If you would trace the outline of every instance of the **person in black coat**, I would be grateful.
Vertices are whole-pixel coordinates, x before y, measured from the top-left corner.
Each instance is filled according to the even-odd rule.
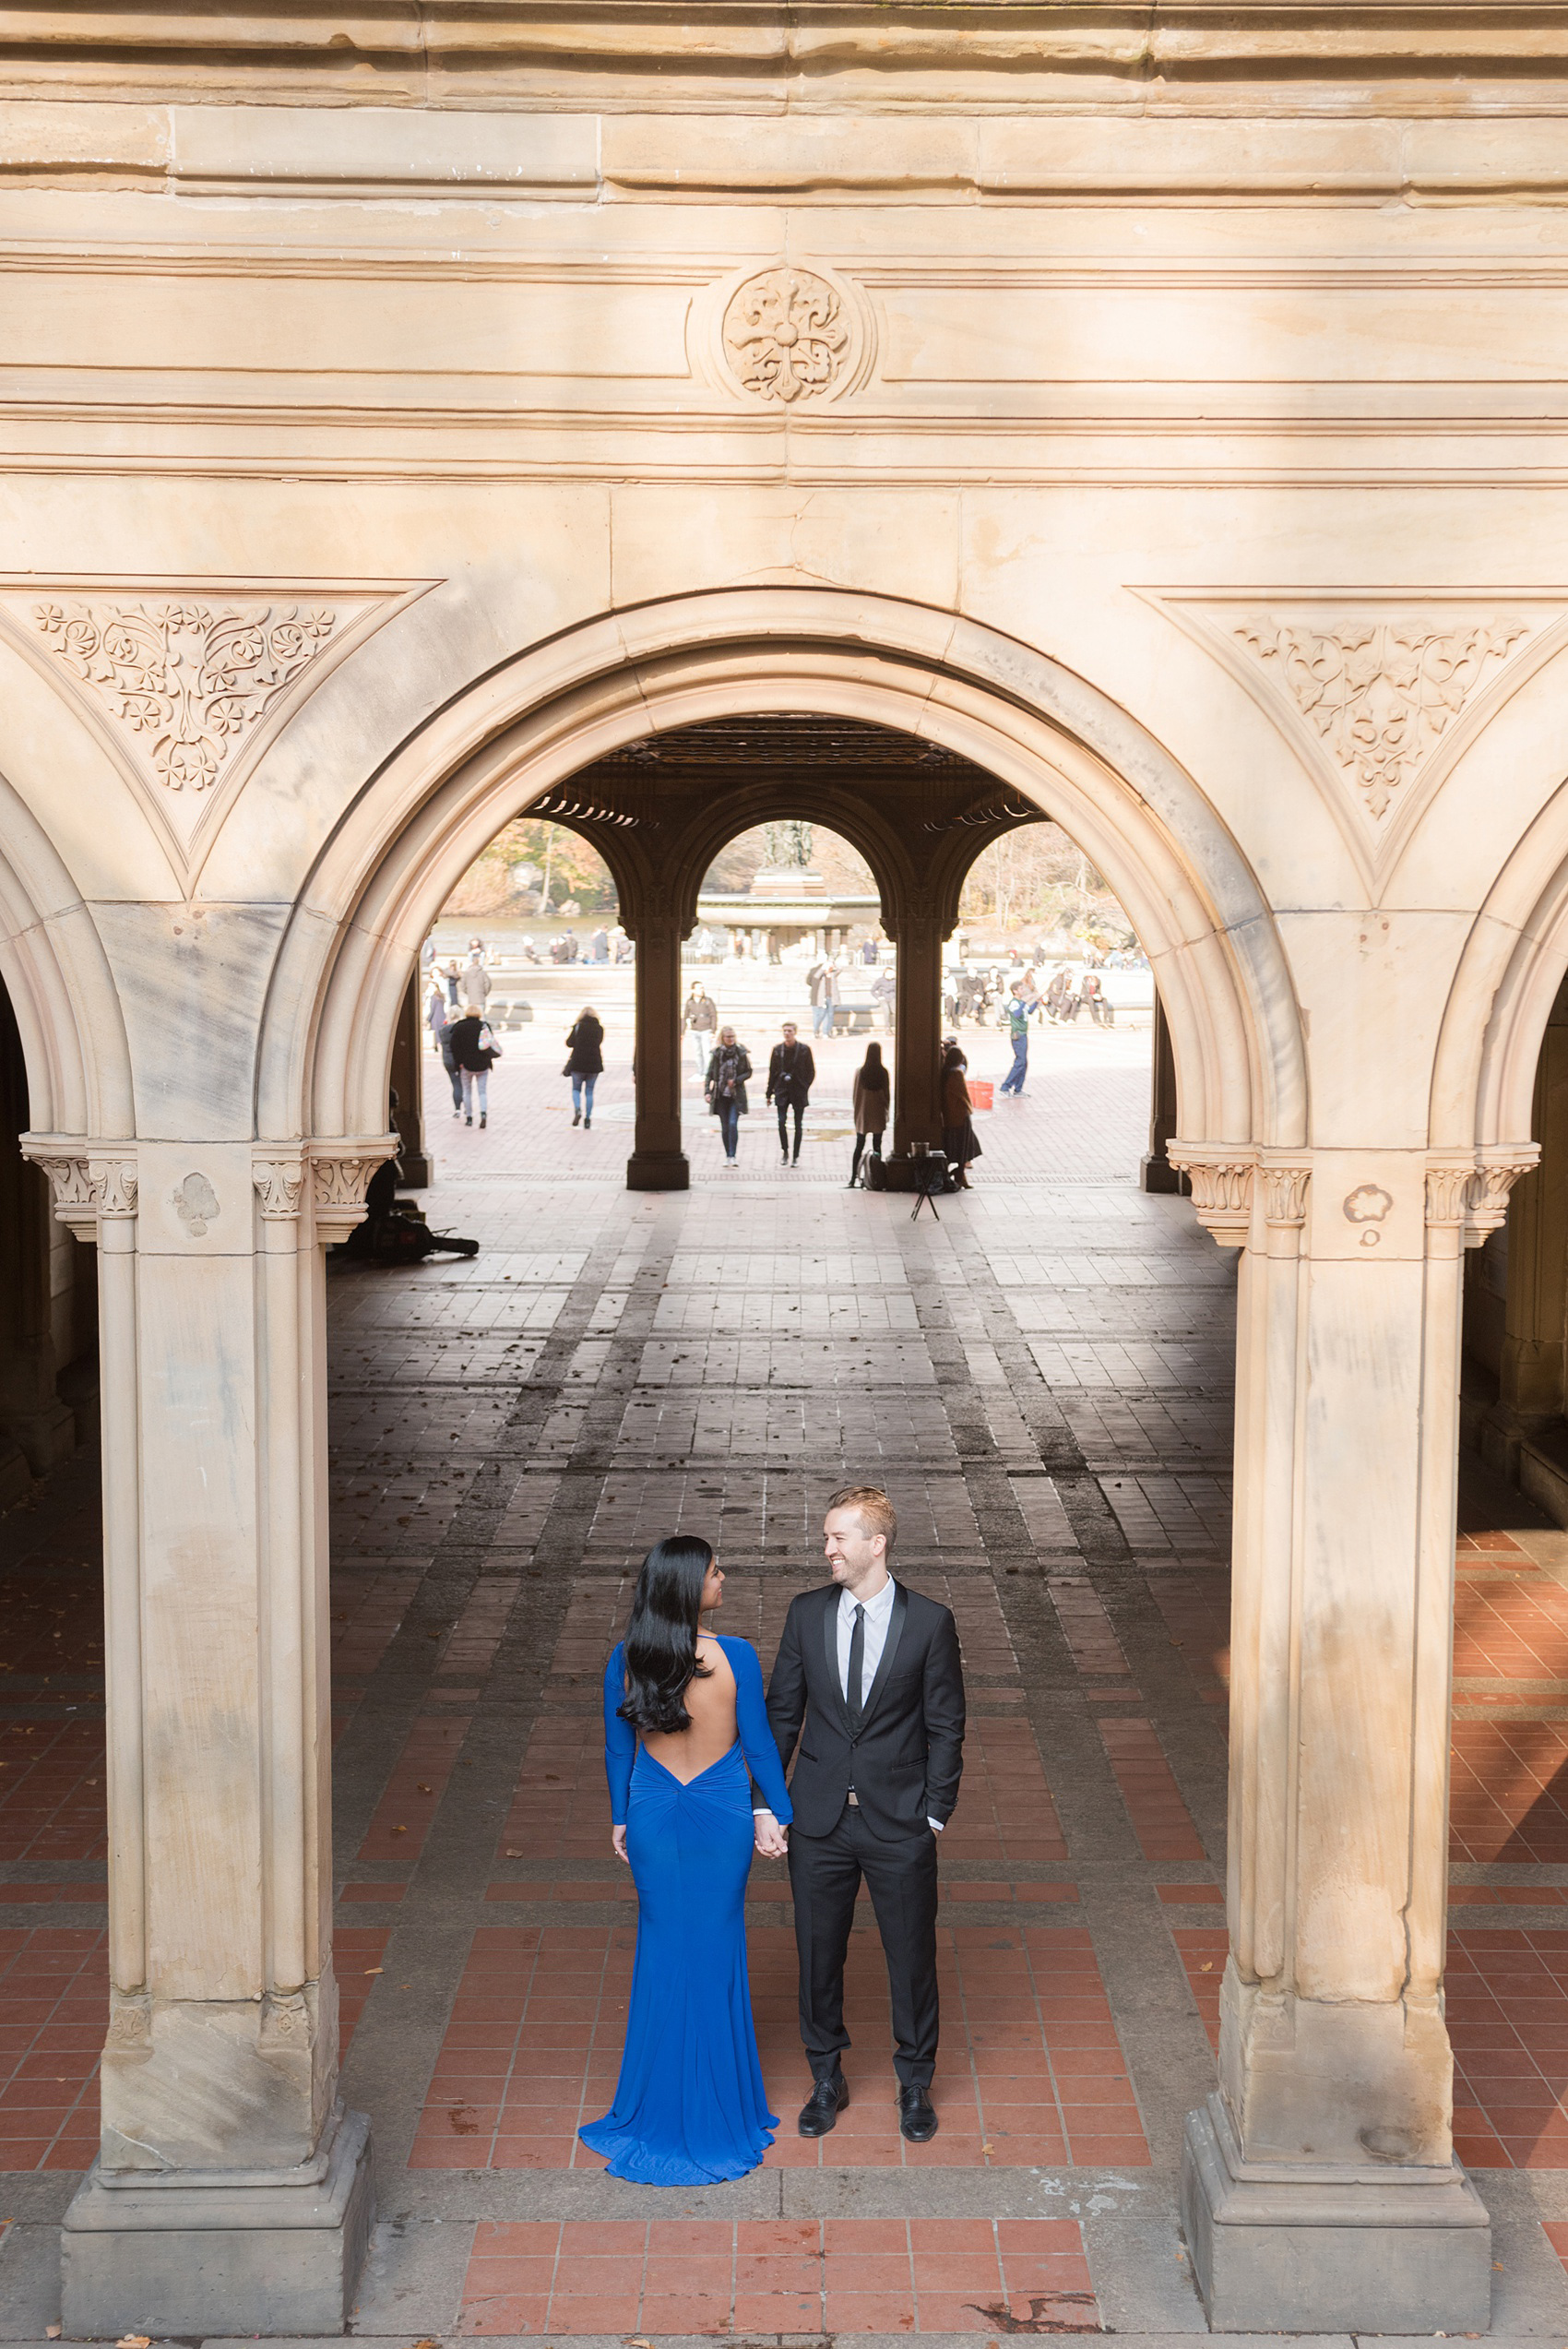
[[[767,1694],[768,1722],[786,1768],[800,1741],[790,1789],[795,1817],[787,1844],[800,1965],[800,2027],[815,2084],[797,2124],[802,2136],[823,2137],[849,2099],[840,2057],[850,2043],[842,2020],[844,1965],[861,1878],[870,1890],[888,1970],[901,2133],[913,2143],[929,2142],[939,2124],[929,2095],[940,2035],[935,1929],[938,1896],[936,1845],[958,1797],[966,1711],[956,1626],[949,1609],[891,1580],[887,1561],[897,1532],[893,1507],[879,1487],[847,1487],[831,1496],[823,1530],[832,1584],[797,1596],[789,1611]],[[783,1830],[758,1801],[755,1842],[766,1855],[784,1849]]]
[[[772,1049],[766,1099],[777,1107],[782,1161],[784,1164],[798,1163],[802,1141],[803,1115],[815,1073],[814,1057],[810,1047],[798,1042],[796,1024],[788,1021],[782,1025],[782,1042]],[[793,1158],[791,1162],[786,1122],[791,1109],[794,1120]]]
[[[481,1128],[487,1125],[487,1093],[489,1070],[502,1055],[481,1010],[470,1008],[448,1030],[453,1057],[460,1076],[466,1125],[473,1125],[474,1097],[477,1090]]]
[[[567,1034],[568,1057],[563,1072],[570,1078],[574,1111],[573,1125],[582,1124],[586,1130],[590,1129],[595,1083],[604,1066],[602,1052],[604,1029],[590,1007],[585,1007]]]

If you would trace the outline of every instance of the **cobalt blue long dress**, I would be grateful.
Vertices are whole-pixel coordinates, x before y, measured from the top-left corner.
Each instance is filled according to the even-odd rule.
[[[766,2106],[750,1999],[743,1902],[754,1841],[748,1769],[780,1824],[793,1817],[778,1753],[767,1724],[762,1675],[755,1651],[745,1640],[719,1637],[736,1685],[737,1741],[720,1759],[684,1785],[646,1749],[617,1711],[625,1694],[624,1645],[611,1654],[604,1679],[606,1759],[613,1823],[626,1825],[626,1848],[638,1893],[639,1922],[625,2042],[612,2109],[577,2132],[586,2145],[607,2156],[611,2174],[635,2183],[685,2187],[741,2177],[758,2165],[778,2123]]]

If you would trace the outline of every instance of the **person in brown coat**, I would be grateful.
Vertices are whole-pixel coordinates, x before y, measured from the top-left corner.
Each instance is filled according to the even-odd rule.
[[[891,1096],[889,1073],[884,1065],[880,1044],[873,1042],[867,1045],[865,1058],[853,1078],[852,1103],[856,1136],[849,1187],[856,1187],[866,1142],[870,1139],[872,1158],[881,1159],[883,1136],[888,1121]]]
[[[941,1083],[941,1101],[944,1124],[943,1147],[950,1165],[956,1169],[958,1187],[969,1187],[967,1170],[969,1163],[981,1152],[972,1127],[972,1105],[967,1083],[967,1058],[956,1043],[948,1045],[944,1053]]]

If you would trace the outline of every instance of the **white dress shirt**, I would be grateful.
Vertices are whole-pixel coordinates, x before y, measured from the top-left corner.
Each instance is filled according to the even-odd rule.
[[[837,1622],[837,1655],[840,1690],[848,1699],[850,1644],[857,1607],[863,1604],[865,1609],[861,1687],[862,1708],[869,1697],[885,1648],[897,1586],[890,1576],[873,1596],[861,1603],[847,1587],[841,1590]],[[928,1817],[928,1823],[937,1834],[943,1832],[943,1823]],[[759,1811],[757,1815],[771,1818],[771,1813]]]
[[[861,1688],[862,1706],[869,1694],[884,1651],[897,1585],[890,1577],[874,1595],[864,1602],[865,1613]],[[837,1662],[840,1688],[848,1699],[850,1645],[857,1606],[861,1604],[847,1587],[841,1591],[837,1619]]]

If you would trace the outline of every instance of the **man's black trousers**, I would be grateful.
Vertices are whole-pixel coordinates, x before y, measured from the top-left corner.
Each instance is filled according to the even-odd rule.
[[[814,2079],[830,2078],[839,2069],[841,2052],[850,2045],[843,2021],[844,1964],[861,1875],[869,1889],[886,1961],[896,2047],[895,2070],[901,2084],[930,2087],[940,2037],[935,1929],[938,1899],[937,1835],[923,1823],[916,1833],[881,1842],[870,1832],[858,1808],[847,1806],[837,1826],[826,1836],[813,1838],[790,1828],[789,1861],[799,1959],[801,2030]]]
[[[790,1105],[780,1100],[777,1103],[778,1124],[781,1151],[787,1154],[789,1150],[787,1121],[790,1112]],[[803,1106],[795,1103],[792,1110],[794,1124],[794,1157],[798,1159],[802,1143],[803,1117]]]

